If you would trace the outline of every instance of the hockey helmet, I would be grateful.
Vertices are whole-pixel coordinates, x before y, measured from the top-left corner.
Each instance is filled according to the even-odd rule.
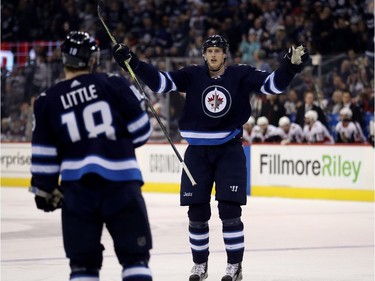
[[[280,118],[278,122],[279,127],[283,127],[289,125],[290,125],[290,119],[286,116],[284,116]]]
[[[313,123],[318,120],[318,116],[317,112],[313,110],[310,110],[306,112],[304,116],[306,121],[310,124],[311,123]]]
[[[257,121],[257,125],[260,126],[268,126],[269,122],[267,118],[264,116],[262,116],[258,118]]]
[[[343,121],[351,121],[352,117],[353,114],[351,109],[347,107],[345,107],[341,109],[339,113],[340,115],[340,120]]]
[[[90,36],[87,32],[76,31],[72,31],[66,36],[65,40],[61,46],[63,64],[66,66],[77,69],[84,69],[88,67],[90,59],[93,55],[97,55],[97,65],[99,62],[99,48],[94,38]]]
[[[341,109],[339,113],[341,115],[347,117],[351,119],[353,114],[352,115],[352,110],[350,108],[346,107],[345,107]]]
[[[227,54],[229,50],[229,45],[224,37],[223,37],[219,35],[211,35],[204,41],[202,49],[202,54],[204,54],[209,47],[217,47],[222,48],[224,53]]]

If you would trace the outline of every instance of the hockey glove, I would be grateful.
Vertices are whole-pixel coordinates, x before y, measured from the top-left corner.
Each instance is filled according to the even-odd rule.
[[[289,48],[288,52],[284,55],[284,60],[287,64],[288,69],[293,73],[297,73],[301,72],[310,59],[308,52],[305,46],[301,45],[296,48],[293,46]]]
[[[132,69],[136,69],[138,65],[139,61],[138,57],[124,44],[116,44],[112,49],[112,54],[115,60],[120,66],[122,68],[127,71],[129,71],[128,70],[125,64],[126,60]]]
[[[37,208],[42,210],[46,212],[51,212],[59,208],[61,208],[63,201],[63,196],[62,191],[60,187],[58,187],[49,192],[42,190],[37,187],[33,186],[32,185],[29,189],[30,192],[35,194],[35,201]]]

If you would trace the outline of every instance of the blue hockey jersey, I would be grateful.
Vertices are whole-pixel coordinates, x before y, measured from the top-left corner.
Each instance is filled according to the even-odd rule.
[[[109,180],[118,181],[143,180],[135,155],[135,148],[146,143],[152,131],[147,113],[144,108],[140,93],[122,77],[100,73],[81,75],[69,80],[59,82],[37,98],[34,105],[34,115],[35,121],[32,138],[32,158],[31,162],[32,184],[45,190],[56,187],[60,174],[62,181],[76,181],[86,174],[95,173]]]
[[[216,145],[226,143],[242,131],[242,125],[247,121],[251,114],[251,108],[249,100],[249,95],[253,92],[267,94],[280,94],[285,90],[293,78],[295,74],[289,71],[286,65],[282,64],[278,69],[271,73],[264,72],[248,65],[232,65],[227,67],[222,75],[216,78],[211,77],[206,66],[200,65],[193,65],[171,72],[163,72],[158,70],[151,65],[140,61],[134,71],[139,78],[153,90],[158,93],[167,93],[173,91],[186,92],[186,100],[182,115],[179,121],[179,125],[181,136],[185,138],[190,145]]]

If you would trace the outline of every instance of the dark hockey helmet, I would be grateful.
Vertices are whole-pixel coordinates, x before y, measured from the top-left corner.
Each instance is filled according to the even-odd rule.
[[[226,40],[222,36],[218,35],[211,35],[204,41],[202,49],[202,54],[204,54],[209,47],[217,47],[222,48],[224,53],[227,54],[229,50],[229,45]]]
[[[99,62],[99,48],[94,38],[90,36],[87,32],[75,31],[71,31],[66,37],[61,47],[63,64],[66,66],[77,69],[83,69],[87,68],[91,57],[95,54],[97,57],[97,65]]]

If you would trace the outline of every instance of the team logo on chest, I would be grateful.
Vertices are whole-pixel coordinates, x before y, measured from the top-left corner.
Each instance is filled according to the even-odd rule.
[[[231,97],[228,91],[224,88],[217,85],[206,88],[202,94],[202,107],[205,114],[213,118],[218,118],[224,116],[229,110],[231,106],[232,100],[231,102]]]

